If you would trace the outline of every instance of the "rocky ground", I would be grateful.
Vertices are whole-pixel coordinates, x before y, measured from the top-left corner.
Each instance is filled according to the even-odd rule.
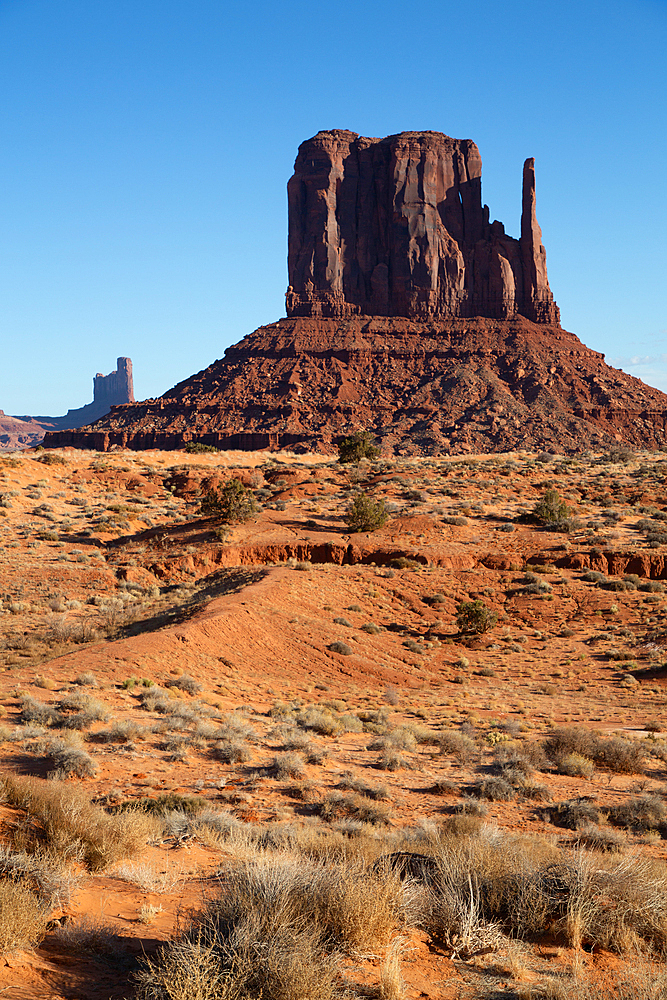
[[[8,897],[0,900],[0,988],[11,997],[130,997],[142,955],[154,956],[242,866],[355,862],[372,898],[377,890],[368,864],[396,850],[449,858],[503,858],[513,880],[552,865],[606,882],[605,927],[617,926],[622,868],[636,889],[640,872],[661,899],[665,894],[665,706],[667,455],[623,450],[574,458],[529,453],[439,458],[399,458],[343,467],[328,456],[259,453],[93,452],[66,449],[0,456],[0,672],[3,870],[37,908],[23,935],[12,936]],[[566,907],[526,933],[480,897],[467,945],[460,918],[415,918],[403,901],[372,939],[340,931],[336,990],[288,994],[341,996],[340,975],[350,996],[414,997],[610,995],[626,975],[655,976],[651,956],[663,948],[667,915],[646,917],[646,903],[625,898],[624,930],[604,933]],[[226,528],[198,511],[202,494],[234,477],[251,487],[261,509],[250,521]],[[349,533],[344,514],[359,491],[386,500],[390,519],[376,532]],[[457,606],[476,600],[498,616],[488,632],[464,634],[457,628]],[[571,516],[546,528],[527,517],[548,488],[557,490]],[[420,872],[401,891],[425,892]],[[195,991],[143,995],[232,996]]]

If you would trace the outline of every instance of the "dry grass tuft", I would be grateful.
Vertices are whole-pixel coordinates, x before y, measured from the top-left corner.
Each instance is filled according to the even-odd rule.
[[[388,945],[402,921],[402,889],[394,873],[373,872],[361,863],[316,861],[279,854],[260,861],[251,861],[221,874],[223,890],[194,921],[190,929],[154,960],[146,960],[139,976],[139,995],[146,1000],[189,1000],[194,997],[210,1000],[239,1000],[246,997],[275,997],[284,1000],[333,1000],[347,996],[340,969],[340,952],[371,954]],[[401,995],[390,991],[390,979],[396,984],[395,969],[387,978],[387,999]]]
[[[12,878],[5,878],[0,883],[0,954],[19,948],[24,948],[34,944],[43,936],[48,918],[49,910],[42,900],[25,884]]]
[[[90,870],[98,871],[117,861],[134,855],[161,832],[161,823],[143,811],[127,811],[111,815],[92,803],[81,790],[49,781],[7,776],[2,781],[2,789],[9,804],[25,812],[28,822],[14,829],[12,838],[16,846],[33,853],[39,848],[46,849],[57,857],[69,860],[80,859]]]

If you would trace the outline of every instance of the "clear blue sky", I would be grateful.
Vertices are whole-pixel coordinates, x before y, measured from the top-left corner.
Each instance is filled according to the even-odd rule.
[[[8,413],[58,414],[92,400],[92,375],[113,370],[118,354],[133,357],[137,398],[157,395],[223,355],[224,349],[258,326],[284,315],[287,223],[285,190],[299,143],[323,128],[347,128],[374,137],[412,129],[430,129],[477,141],[483,160],[483,199],[511,235],[518,236],[523,158],[536,156],[538,215],[547,252],[550,282],[562,312],[563,325],[614,363],[667,391],[667,5],[664,0],[546,0],[379,2],[222,2],[218,0],[0,0],[0,407]]]

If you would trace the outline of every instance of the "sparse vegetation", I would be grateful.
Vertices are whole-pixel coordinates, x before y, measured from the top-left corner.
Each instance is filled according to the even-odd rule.
[[[359,493],[353,500],[346,513],[346,521],[348,529],[352,532],[372,532],[382,527],[388,519],[388,514],[384,500],[376,500],[364,493]]]
[[[557,490],[550,488],[545,491],[542,497],[533,508],[532,513],[532,517],[540,524],[545,525],[560,524],[568,519],[571,513],[569,508],[565,502],[560,496]]]
[[[459,631],[464,634],[481,634],[490,630],[497,624],[498,616],[494,610],[486,606],[479,598],[473,601],[460,602],[456,609],[456,621]]]
[[[345,438],[341,439],[338,443],[339,462],[342,464],[357,463],[363,459],[374,460],[379,454],[379,450],[374,446],[371,433],[367,431],[359,431]]]
[[[208,491],[201,502],[200,509],[203,516],[216,518],[226,523],[235,523],[249,521],[258,511],[258,507],[251,489],[247,487],[238,479],[234,478],[221,487],[215,487]]]

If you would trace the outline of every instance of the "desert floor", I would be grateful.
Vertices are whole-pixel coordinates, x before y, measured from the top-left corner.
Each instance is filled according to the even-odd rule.
[[[167,961],[161,947],[186,931],[194,913],[229,890],[239,870],[300,867],[319,879],[327,866],[361,887],[357,930],[337,930],[331,993],[307,984],[263,997],[322,996],[412,997],[657,996],[661,956],[667,948],[666,785],[667,454],[623,452],[574,458],[533,454],[381,460],[349,466],[323,456],[260,453],[90,452],[66,449],[0,455],[0,713],[4,895],[0,900],[0,994],[9,998],[233,997],[226,987],[172,985],[150,994],[145,963]],[[566,890],[597,909],[592,917],[562,899],[539,920],[516,923],[517,894],[551,866],[577,876]],[[463,871],[463,913],[444,912],[439,890],[415,872],[403,882],[376,859],[400,851],[448,862],[449,891]],[[261,509],[249,521],[227,527],[199,513],[201,496],[234,477],[252,489]],[[390,519],[376,532],[349,533],[344,513],[359,490],[386,501]],[[561,527],[530,523],[528,516],[547,489],[556,489],[572,514]],[[479,600],[499,617],[491,630],[478,634],[458,631],[457,604]],[[507,899],[496,907],[483,892],[486,865]],[[394,894],[379,917],[378,892]]]

